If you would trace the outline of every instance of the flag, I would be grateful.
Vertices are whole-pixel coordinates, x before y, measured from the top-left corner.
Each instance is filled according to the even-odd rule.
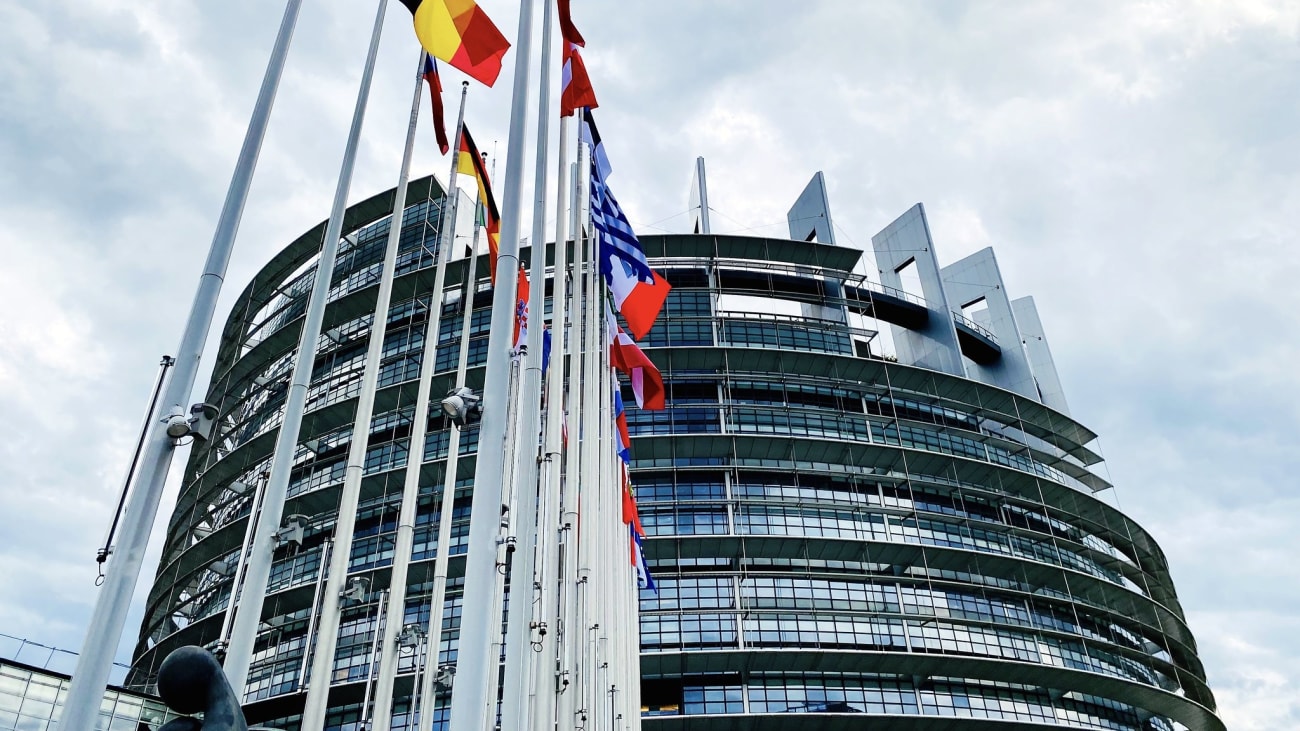
[[[614,394],[615,421],[619,435],[617,454],[624,463],[630,463],[631,456],[630,451],[631,446],[629,429],[620,389],[616,386]]]
[[[559,23],[562,36],[566,42],[578,46],[585,47],[585,40],[575,27],[572,20],[570,10],[570,0],[558,0]]]
[[[645,532],[639,517],[639,513],[632,488],[630,478],[628,464],[620,464],[623,497],[622,510],[622,521],[631,527],[635,534],[644,536]]]
[[[623,315],[635,338],[643,338],[653,326],[671,289],[671,285],[657,273],[650,269],[645,253],[620,207],[601,177],[597,159],[593,156],[591,166],[591,216],[598,240],[601,272],[614,298],[616,307]]]
[[[435,61],[432,56],[426,54],[423,76],[429,87],[433,121],[436,138],[441,154],[446,154],[450,147],[446,133],[442,95],[442,89]]]
[[[448,63],[489,87],[494,84],[502,69],[502,58],[511,45],[488,17],[473,0],[401,0],[413,14],[415,32],[421,44],[429,54]]]
[[[610,343],[610,362],[613,367],[629,377],[639,408],[646,410],[662,410],[666,407],[665,390],[661,374],[632,338],[619,326],[613,312],[606,304],[607,329]]]
[[[521,264],[519,268],[516,302],[513,344],[515,352],[520,353],[525,348],[528,331],[529,309],[528,305],[530,285],[526,271]]]
[[[552,335],[549,323],[545,328],[543,334],[542,349],[542,361],[541,368],[543,377],[546,376],[550,361],[552,342]]]
[[[591,147],[593,164],[599,172],[599,178],[603,181],[608,178],[612,171],[607,155],[592,115],[589,109],[584,109],[582,116],[580,128],[580,140]]]
[[[578,108],[597,108],[598,104],[592,85],[577,45],[565,40],[565,48],[562,58],[562,85],[560,105],[560,117],[572,116]]]
[[[462,174],[471,175],[476,179],[480,203],[483,209],[484,225],[488,240],[491,282],[495,284],[496,263],[499,249],[500,227],[500,216],[491,189],[490,181],[482,158],[467,127],[462,125],[457,161],[457,171]]]
[[[656,272],[651,271],[649,280],[642,279],[624,259],[602,248],[601,270],[618,308],[636,338],[644,338],[653,327],[671,289],[671,285]]]
[[[665,388],[661,373],[633,340],[620,331],[620,339],[616,344],[611,346],[611,362],[629,378],[639,408],[646,410],[663,410],[666,406]]]
[[[632,548],[632,563],[636,570],[638,583],[641,588],[648,589],[658,594],[657,588],[649,571],[644,554],[641,536],[630,528]]]

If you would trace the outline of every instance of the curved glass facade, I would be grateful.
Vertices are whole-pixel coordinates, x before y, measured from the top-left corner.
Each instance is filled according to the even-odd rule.
[[[982,728],[1057,727],[1125,730],[1222,729],[1162,553],[1147,532],[1094,494],[1110,486],[1095,473],[1094,433],[1041,401],[970,379],[884,359],[862,314],[905,309],[910,297],[852,275],[860,251],[815,243],[703,235],[643,237],[653,264],[674,286],[660,320],[642,344],[666,377],[668,408],[658,413],[629,408],[634,484],[647,537],[644,547],[660,591],[641,593],[642,711],[646,729],[781,728],[800,720],[856,729],[873,716],[898,729]],[[449,264],[445,293],[430,293],[441,193],[428,178],[411,184],[392,308],[377,314],[373,305],[392,192],[352,206],[333,283],[285,513],[310,518],[304,542],[278,549],[248,688],[250,722],[297,729],[324,547],[336,517],[367,339],[381,321],[384,341],[355,538],[346,553],[350,575],[369,577],[375,590],[387,585],[405,466],[414,450],[423,463],[405,622],[427,626],[435,613],[443,627],[440,663],[454,663],[473,460],[460,460],[456,495],[441,495],[450,427],[435,413],[423,445],[410,445],[414,397],[431,307],[441,307],[434,392],[448,385],[462,337],[469,337],[469,386],[480,386],[487,342],[489,291],[482,280],[464,303],[465,258]],[[228,322],[207,400],[222,409],[219,435],[191,457],[137,646],[132,683],[145,686],[171,648],[218,642],[256,484],[267,473],[323,224],[286,248],[243,292]],[[332,671],[330,729],[352,729],[360,718],[379,594],[344,608]],[[436,515],[447,498],[455,500],[446,606],[430,610]],[[416,659],[402,656],[393,711],[393,729],[417,728],[411,705]],[[999,347],[992,333],[964,320],[986,349]],[[478,451],[472,427],[459,442],[463,456]],[[445,697],[430,714],[436,727],[446,726]],[[459,313],[473,306],[470,333],[462,333]]]

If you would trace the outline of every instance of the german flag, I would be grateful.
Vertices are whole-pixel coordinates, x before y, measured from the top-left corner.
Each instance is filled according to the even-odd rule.
[[[457,169],[458,173],[472,176],[476,179],[480,202],[484,215],[484,227],[487,234],[490,256],[490,272],[491,280],[494,286],[500,235],[500,215],[491,190],[489,178],[482,158],[467,127],[462,125],[457,161]]]
[[[448,63],[489,87],[494,84],[502,69],[502,58],[511,45],[488,17],[473,0],[402,0],[403,4],[413,13],[415,32],[421,44],[429,54]]]

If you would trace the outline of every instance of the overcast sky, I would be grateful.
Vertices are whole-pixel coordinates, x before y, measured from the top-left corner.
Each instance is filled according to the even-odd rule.
[[[1300,289],[1300,3],[1258,0],[1136,2],[670,1],[619,3],[574,0],[620,200],[640,232],[683,231],[692,160],[707,157],[715,232],[783,235],[785,212],[811,175],[823,169],[840,244],[868,246],[871,236],[916,202],[925,202],[941,264],[993,244],[1012,297],[1035,295],[1074,415],[1100,433],[1115,502],[1153,533],[1165,550],[1225,721],[1234,730],[1300,728],[1300,496],[1295,488],[1300,459]],[[0,5],[0,454],[0,632],[75,650],[95,599],[93,555],[107,524],[160,354],[174,352],[283,7],[278,1],[10,0]],[[306,0],[238,241],[216,331],[238,291],[275,251],[327,215],[375,4]],[[394,183],[417,54],[407,10],[392,1],[351,202]],[[468,121],[487,152],[506,137],[513,52],[497,89],[471,88]],[[415,174],[447,174],[426,125],[417,147]],[[481,2],[508,37],[514,38],[516,11],[509,0]],[[462,76],[446,73],[450,110]],[[126,631],[125,660],[138,627],[138,610]]]

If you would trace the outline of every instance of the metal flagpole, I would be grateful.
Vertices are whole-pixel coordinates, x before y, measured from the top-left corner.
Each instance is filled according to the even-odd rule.
[[[129,499],[121,526],[121,540],[109,564],[77,661],[59,728],[65,731],[79,731],[95,727],[117,646],[120,640],[174,452],[174,440],[168,436],[161,422],[153,423],[136,480],[138,486]],[[248,193],[301,4],[301,0],[288,1],[220,215],[208,255],[177,351],[176,362],[160,402],[161,406],[185,414]]]
[[[503,729],[527,729],[531,724],[529,669],[535,659],[532,646],[535,636],[530,628],[537,605],[535,593],[539,526],[538,519],[548,496],[538,496],[538,436],[540,429],[541,370],[546,262],[547,169],[551,114],[551,52],[554,0],[542,0],[542,31],[532,231],[530,238],[531,276],[527,339],[519,397],[520,429],[515,441],[515,480],[518,508],[513,514],[518,540],[511,573],[511,602],[507,620],[506,659],[501,724]],[[544,533],[550,526],[542,526]]]
[[[374,689],[373,731],[387,731],[394,718],[389,711],[393,703],[393,686],[398,658],[396,643],[406,612],[407,575],[411,564],[411,547],[415,541],[415,519],[420,500],[420,469],[424,461],[424,444],[429,425],[430,384],[437,361],[438,333],[442,323],[442,291],[446,281],[447,267],[456,246],[456,211],[460,196],[455,184],[460,156],[460,135],[465,123],[465,98],[469,90],[469,81],[460,85],[460,111],[456,119],[456,149],[451,156],[451,173],[447,173],[447,194],[438,231],[438,260],[433,279],[433,290],[429,298],[429,314],[425,320],[424,347],[429,366],[425,369],[425,358],[420,361],[420,380],[416,390],[415,408],[411,417],[411,434],[407,443],[406,477],[402,486],[402,499],[393,551],[393,572],[389,581],[389,602],[383,642],[380,646],[380,677]],[[408,167],[411,162],[411,149],[415,135],[416,118],[420,116],[420,90],[423,75],[417,69],[415,98],[411,100],[411,126],[408,131],[407,152],[402,161],[402,186],[406,185]],[[420,53],[420,70],[424,69],[424,53]],[[394,209],[394,220],[399,215]],[[430,341],[434,348],[429,352]]]
[[[585,584],[584,600],[585,624],[583,628],[586,656],[583,684],[586,695],[584,706],[590,729],[597,731],[602,727],[601,659],[595,639],[601,624],[601,595],[605,581],[599,571],[600,553],[603,549],[601,513],[599,500],[601,481],[598,469],[598,448],[600,424],[600,375],[597,331],[600,325],[596,279],[598,264],[596,256],[596,237],[592,235],[586,239],[586,257],[584,313],[584,389],[582,423],[583,436],[581,470],[584,477],[581,495],[587,499],[588,510],[587,525],[580,546],[582,580]]]
[[[438,251],[434,285],[429,300],[422,359],[409,439],[402,500],[398,522],[384,636],[381,646],[380,669],[376,686],[374,722],[372,728],[376,731],[387,731],[391,723],[391,704],[397,664],[396,640],[405,614],[406,588],[420,488],[420,473],[423,462],[431,399],[431,380],[436,364],[436,348],[439,337],[446,267],[455,247],[455,223],[459,194],[456,184],[468,82],[463,82],[449,182],[440,223]],[[417,71],[417,89],[412,108],[412,133],[418,114],[420,76]]]
[[[565,365],[566,307],[569,301],[568,286],[567,202],[568,198],[568,120],[562,117],[560,121],[557,175],[557,196],[553,276],[550,371],[546,381],[547,404],[544,434],[544,449],[540,487],[544,507],[539,516],[539,561],[541,566],[539,583],[540,631],[540,669],[534,679],[534,693],[537,699],[533,726],[536,731],[551,731],[556,721],[559,664],[557,652],[559,627],[560,537],[559,509],[562,492],[561,476],[565,395]]]
[[[459,447],[463,428],[453,428],[450,432],[435,544],[436,548],[433,583],[430,601],[430,620],[425,665],[434,672],[427,671],[421,689],[421,704],[420,728],[431,728],[429,720],[436,704],[436,693],[439,676],[438,660],[440,653],[442,626],[451,547],[450,543],[458,470]],[[471,252],[466,268],[461,333],[455,385],[459,388],[465,385],[474,300],[476,291],[480,228],[478,213],[483,208],[480,201],[476,206]],[[421,383],[427,382],[431,379],[423,375],[425,362],[432,364],[436,360],[437,337],[426,339],[422,356]],[[431,378],[433,368],[431,364],[428,371]]]
[[[227,609],[223,616],[222,626],[218,638],[218,653],[223,656],[227,648],[229,635],[233,621],[245,572],[245,562],[255,530],[262,503],[266,482],[266,478],[259,478],[253,492],[251,505],[243,538],[237,558],[236,568],[231,583],[230,597],[227,603]]]
[[[303,728],[315,728],[323,725],[336,649],[343,591],[349,567],[366,454],[368,450],[373,413],[402,228],[403,215],[406,205],[409,170],[417,122],[422,82],[418,72],[401,165],[395,192],[379,285],[358,398],[332,542],[340,554],[330,563],[319,615],[315,653],[312,659],[303,717]],[[421,52],[420,69],[424,65]]]
[[[242,699],[257,631],[260,622],[275,544],[274,535],[279,529],[313,367],[342,228],[343,218],[374,69],[387,0],[379,0],[376,18],[337,184],[330,218],[325,233],[310,300],[303,323],[283,419],[280,427],[261,514],[247,565],[243,598],[232,629],[230,646],[224,666],[236,698]],[[351,546],[336,540],[334,549],[346,555]],[[346,559],[341,557],[334,565],[346,565]]]
[[[578,162],[572,166],[572,201],[569,214],[572,219],[574,261],[570,268],[572,285],[569,300],[567,329],[556,335],[562,348],[567,346],[569,367],[566,393],[568,397],[565,417],[568,442],[565,446],[562,504],[561,554],[563,559],[561,580],[560,623],[558,629],[561,675],[557,713],[558,731],[566,731],[575,728],[579,693],[577,664],[581,655],[579,642],[582,635],[577,614],[579,521],[578,504],[580,474],[579,465],[578,419],[581,406],[581,355],[580,304],[582,293],[580,274],[582,257],[581,232],[578,220],[582,187],[580,175],[584,145],[578,146]],[[563,367],[564,360],[556,359],[557,367]]]
[[[509,137],[509,156],[505,175],[496,287],[494,292],[478,453],[471,510],[456,688],[452,696],[450,724],[459,731],[484,731],[487,727],[485,696],[490,668],[494,673],[499,659],[486,656],[498,617],[488,616],[494,580],[495,542],[500,514],[502,481],[506,456],[502,450],[509,422],[507,395],[511,361],[510,348],[518,272],[518,246],[523,210],[524,161],[534,7],[534,0],[521,0],[519,17]]]

